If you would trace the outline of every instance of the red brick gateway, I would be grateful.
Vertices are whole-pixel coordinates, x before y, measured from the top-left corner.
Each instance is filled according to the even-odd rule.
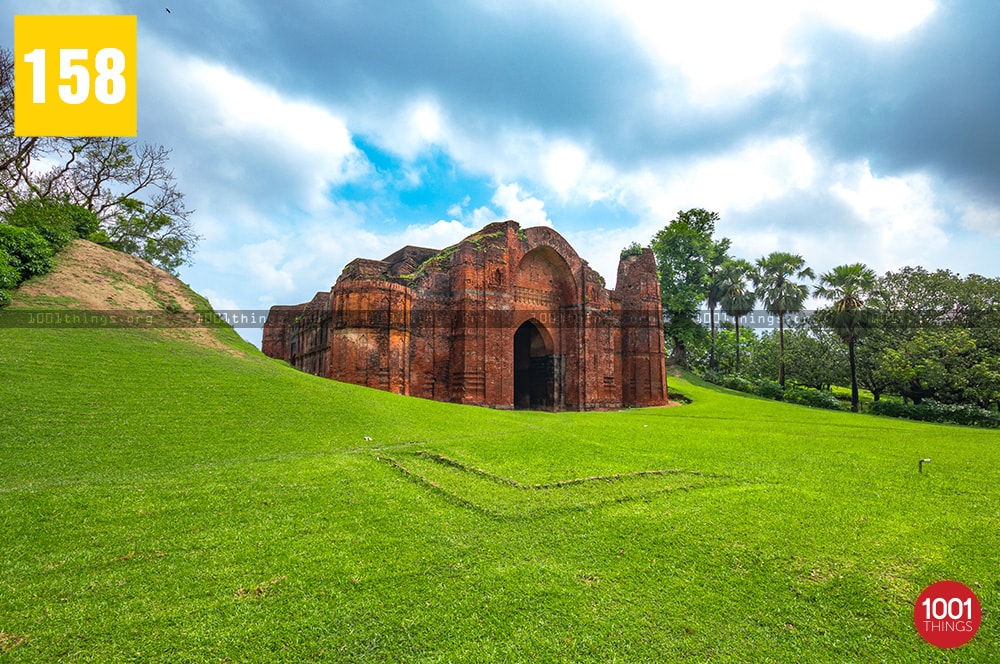
[[[262,349],[268,356],[284,360],[302,371],[337,380],[423,398],[499,408],[530,408],[550,410],[581,410],[662,405],[668,403],[661,304],[655,260],[650,249],[621,257],[615,290],[606,290],[603,280],[554,229],[543,227],[522,229],[516,221],[495,222],[445,250],[406,246],[380,261],[359,258],[348,263],[332,289],[301,305],[272,307],[264,329]]]

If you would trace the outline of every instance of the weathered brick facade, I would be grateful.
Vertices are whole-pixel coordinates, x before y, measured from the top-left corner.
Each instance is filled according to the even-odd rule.
[[[310,303],[272,307],[264,332],[262,348],[267,355],[287,361],[303,371],[338,380],[424,398],[502,408],[536,408],[552,410],[579,410],[661,405],[667,402],[661,305],[655,261],[650,249],[621,259],[615,291],[605,289],[603,280],[555,230],[544,227],[522,229],[515,220],[495,223],[442,251],[407,246],[380,261],[357,258],[346,266],[331,291],[318,293]]]

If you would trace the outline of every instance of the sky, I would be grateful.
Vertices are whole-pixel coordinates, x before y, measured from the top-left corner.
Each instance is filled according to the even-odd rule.
[[[720,213],[716,236],[732,238],[732,255],[752,260],[776,250],[798,252],[818,274],[837,265],[862,261],[880,273],[911,264],[1000,277],[1000,39],[1000,3],[989,0],[733,0],[729,1],[383,0],[5,0],[0,22],[0,44],[12,47],[15,14],[135,14],[138,18],[138,140],[171,149],[171,165],[201,240],[181,278],[223,310],[259,310],[306,301],[331,287],[346,263],[356,257],[382,258],[405,244],[445,248],[494,220],[515,219],[524,226],[551,225],[612,285],[620,250],[634,241],[644,245],[681,210],[699,207]],[[238,332],[259,345],[260,329],[244,329]]]

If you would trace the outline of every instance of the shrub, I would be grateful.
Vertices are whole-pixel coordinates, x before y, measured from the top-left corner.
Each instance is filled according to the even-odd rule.
[[[82,207],[69,203],[35,199],[19,202],[5,217],[10,225],[31,230],[45,239],[56,252],[77,238],[87,238],[98,230],[99,221],[94,213]]]
[[[730,389],[753,394],[755,386],[751,380],[739,375],[731,375],[726,378],[724,385]]]
[[[100,221],[96,214],[89,210],[78,205],[66,204],[66,213],[78,238],[87,239],[99,230]]]
[[[944,404],[930,400],[924,401],[919,404],[906,404],[889,401],[882,400],[872,403],[869,411],[873,414],[931,422],[960,424],[965,425],[995,428],[1000,428],[1000,414],[969,404]]]
[[[786,386],[784,393],[784,399],[786,402],[809,406],[834,410],[841,410],[841,402],[836,396],[829,392],[813,388],[794,386]]]
[[[52,266],[53,249],[44,237],[29,229],[0,223],[0,250],[8,255],[8,264],[18,271],[18,283],[32,277],[48,272]]]
[[[0,290],[14,289],[20,281],[20,276],[18,271],[12,264],[11,258],[4,249],[0,248]]]
[[[746,393],[754,394],[780,400],[781,396],[780,386],[772,381],[764,380],[759,383],[738,374],[727,374],[713,370],[707,370],[703,376],[706,381],[719,385],[726,388]],[[767,383],[762,388],[761,383]],[[761,390],[765,391],[762,395]]]
[[[11,265],[11,259],[4,249],[0,249],[0,308],[8,305],[11,301],[11,297],[7,291],[16,287],[20,281],[20,275],[17,269]]]
[[[5,306],[12,301],[8,291],[15,288],[26,279],[46,273],[52,269],[52,258],[55,252],[63,248],[75,238],[89,236],[98,230],[99,221],[95,215],[87,209],[69,203],[46,200],[33,199],[20,202],[4,216],[4,223],[0,223],[0,307]]]
[[[755,385],[753,393],[769,399],[782,400],[783,396],[783,389],[779,383],[767,379],[763,379]]]
[[[840,401],[831,393],[813,388],[793,386],[788,386],[783,391],[779,383],[766,379],[755,382],[737,374],[724,374],[718,371],[708,370],[704,375],[705,380],[727,388],[764,397],[770,399],[781,400],[802,405],[837,410],[841,409]]]
[[[752,394],[754,390],[754,383],[748,379],[738,374],[727,374],[713,370],[707,370],[703,376],[706,381],[734,390]]]
[[[620,253],[620,257],[623,258],[631,256],[641,256],[643,252],[641,245],[637,242],[633,241],[631,244],[622,249]]]
[[[715,384],[721,385],[723,381],[728,375],[712,369],[707,369],[701,377],[706,381]]]

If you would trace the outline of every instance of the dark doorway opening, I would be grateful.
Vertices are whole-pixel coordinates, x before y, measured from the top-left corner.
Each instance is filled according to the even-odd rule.
[[[561,366],[560,358],[554,355],[551,348],[546,344],[546,339],[533,321],[526,321],[516,331],[514,337],[514,408],[519,409],[543,409],[554,410],[560,406]]]

